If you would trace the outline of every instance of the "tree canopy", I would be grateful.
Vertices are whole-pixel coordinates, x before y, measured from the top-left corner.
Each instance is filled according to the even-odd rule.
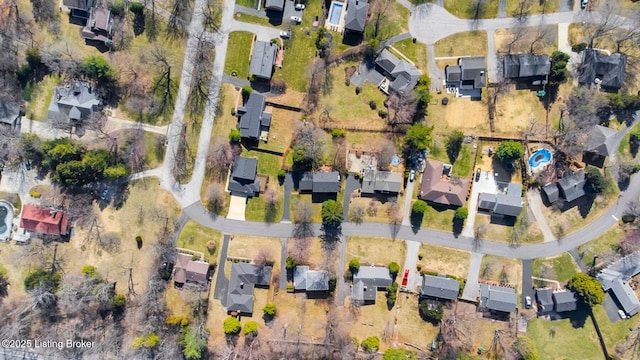
[[[432,140],[431,135],[433,129],[434,128],[421,123],[417,123],[409,127],[406,133],[405,140],[410,147],[414,149],[426,149],[430,145]]]
[[[223,322],[224,333],[229,336],[232,335],[238,335],[241,329],[241,324],[240,322],[237,318],[233,317],[229,317]]]
[[[539,358],[537,348],[535,343],[529,338],[525,336],[521,336],[513,343],[513,349],[517,352],[521,359],[526,360],[538,360]]]
[[[523,157],[524,155],[524,149],[522,144],[518,141],[509,140],[509,141],[502,141],[496,150],[496,156],[501,162],[506,163],[510,163]]]
[[[366,352],[373,353],[378,351],[380,346],[380,339],[376,336],[371,336],[363,340],[361,345],[364,351]]]
[[[586,305],[590,307],[602,303],[604,299],[604,291],[599,281],[596,279],[584,273],[578,273],[569,280],[567,287],[569,289],[575,291],[581,301]]]
[[[454,130],[447,136],[446,143],[446,150],[450,163],[454,163],[456,160],[462,147],[464,139],[464,133],[459,130]]]
[[[388,348],[384,353],[382,359],[385,360],[416,360],[416,356],[412,353],[404,349],[400,348]]]
[[[343,210],[342,205],[334,200],[330,199],[322,203],[322,219],[324,227],[330,227],[335,228],[340,226],[343,220]]]

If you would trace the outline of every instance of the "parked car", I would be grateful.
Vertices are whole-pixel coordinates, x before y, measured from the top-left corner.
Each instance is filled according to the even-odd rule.
[[[284,39],[289,39],[291,37],[291,33],[287,31],[280,31],[280,37]]]
[[[104,201],[105,201],[109,198],[110,194],[110,193],[109,189],[104,189],[101,193],[100,199]]]
[[[306,5],[304,4],[300,4],[300,3],[295,5],[295,10],[296,10],[300,11],[305,9],[306,7]]]
[[[621,319],[626,319],[627,317],[627,316],[623,310],[618,310],[618,313]]]
[[[302,18],[298,16],[291,16],[291,21],[296,23],[300,23],[302,22]]]
[[[525,299],[525,308],[530,309],[532,306],[532,300],[530,296],[526,296]]]
[[[475,181],[478,182],[481,174],[481,169],[479,168],[477,168],[475,176]]]
[[[588,0],[582,0],[581,3],[581,8],[584,9],[588,6]]]
[[[415,180],[415,175],[416,171],[415,170],[411,170],[409,178],[409,181],[412,182]]]

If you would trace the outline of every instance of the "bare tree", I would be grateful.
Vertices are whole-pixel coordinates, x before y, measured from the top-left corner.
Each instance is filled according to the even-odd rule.
[[[274,262],[274,255],[272,250],[267,248],[261,248],[258,253],[254,259],[254,263],[258,265],[272,265]]]
[[[520,22],[525,22],[530,12],[530,7],[531,5],[530,0],[519,0],[519,1],[517,9],[516,19]]]
[[[625,233],[620,240],[619,244],[623,255],[627,255],[640,250],[640,231],[635,229],[625,232]]]
[[[349,213],[349,220],[357,224],[361,224],[363,222],[366,211],[365,210],[365,206],[361,204],[355,204],[350,208]]]
[[[444,358],[457,358],[458,354],[467,352],[472,348],[468,342],[469,336],[461,329],[460,324],[454,316],[450,316],[440,323],[440,329],[438,339],[439,339],[438,354]]]
[[[124,16],[114,16],[114,19],[112,27],[112,35],[113,45],[116,50],[124,50],[129,49],[133,40],[134,35],[131,26],[130,26],[126,15]]]
[[[382,145],[378,154],[378,166],[382,169],[388,169],[391,163],[392,158],[396,153],[396,149],[395,145],[391,140],[385,139],[382,143]]]
[[[370,9],[371,17],[373,26],[372,31],[370,37],[376,39],[382,40],[387,38],[389,34],[383,33],[384,25],[385,21],[388,21],[388,17],[387,13],[390,11],[393,11],[393,1],[389,0],[376,0],[371,3]]]
[[[584,138],[589,131],[596,125],[600,123],[608,114],[606,111],[607,102],[603,95],[593,89],[583,87],[579,87],[574,89],[565,102],[565,106],[569,113],[569,118],[563,117],[560,120],[560,139],[561,146],[568,155],[572,156],[583,150]]]
[[[519,25],[514,28],[511,29],[509,33],[510,33],[511,37],[508,43],[507,48],[507,54],[511,54],[513,47],[524,38],[527,33],[528,28],[522,25]]]
[[[619,12],[619,8],[615,2],[604,2],[600,7],[598,12],[592,13],[597,15],[597,21],[594,26],[588,27],[586,28],[589,47],[593,47],[596,40],[612,33],[620,26],[620,17],[616,14]]]
[[[392,129],[399,131],[404,131],[409,125],[413,123],[413,118],[417,110],[415,96],[410,92],[403,94],[399,94],[394,92],[387,98],[387,104],[389,111],[388,123]]]
[[[209,92],[209,88],[211,77],[211,70],[213,62],[214,50],[214,44],[206,38],[203,33],[198,36],[193,64],[194,64],[191,74],[191,85],[188,99],[189,111],[192,120],[196,119],[202,112],[210,99]]]
[[[79,54],[79,50],[74,44],[72,40],[64,36],[49,44],[45,45],[41,52],[42,61],[53,74],[60,74],[65,73],[71,76],[75,76],[80,73],[81,63],[81,55]]]
[[[176,36],[180,37],[185,35],[187,31],[187,28],[190,16],[191,6],[191,1],[187,0],[173,0],[171,7],[171,11],[168,24],[166,28],[166,32],[167,36],[172,37]]]
[[[317,127],[311,122],[306,121],[298,123],[294,137],[294,150],[303,152],[305,158],[310,160],[314,166],[317,165],[324,155],[326,148],[326,135],[323,130]]]
[[[165,48],[161,46],[156,46],[144,56],[143,61],[155,66],[158,74],[152,88],[153,92],[156,93],[161,94],[158,112],[162,114],[166,114],[173,110],[174,97],[177,86],[172,76],[172,64],[169,60],[169,57]]]
[[[534,53],[536,49],[536,45],[542,41],[547,37],[549,33],[549,28],[546,26],[542,25],[538,27],[530,46],[529,52],[533,54]]]
[[[368,216],[373,217],[377,215],[378,207],[378,203],[375,199],[371,199],[367,206],[367,207],[366,211]]]
[[[294,213],[293,224],[294,222],[293,232],[292,236],[296,238],[308,238],[314,236],[313,224],[314,211],[313,206],[310,202],[306,201],[298,200],[294,205]]]
[[[58,12],[56,10],[56,4],[54,0],[31,0],[33,11],[33,15],[36,21],[40,22],[43,21],[47,21],[56,20]]]
[[[230,166],[233,161],[233,154],[232,149],[229,143],[225,138],[219,136],[216,137],[208,150],[206,160],[207,164],[206,169],[212,177],[218,181],[222,181],[226,178]]]
[[[296,264],[306,264],[308,260],[309,254],[309,249],[312,241],[310,237],[295,237],[291,239],[292,243],[292,247],[288,254],[294,260]]]
[[[207,210],[216,215],[220,214],[224,208],[225,204],[225,196],[224,192],[222,188],[219,184],[211,184],[207,187],[206,194],[206,204]]]

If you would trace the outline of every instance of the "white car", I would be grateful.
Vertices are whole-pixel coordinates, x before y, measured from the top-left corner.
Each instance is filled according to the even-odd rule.
[[[525,308],[530,309],[532,305],[532,300],[530,296],[526,296],[525,299]]]
[[[621,319],[626,319],[627,317],[627,316],[623,310],[618,310],[618,313]]]
[[[581,8],[584,9],[586,8],[588,4],[588,0],[582,0],[581,3]]]
[[[289,39],[291,37],[291,33],[287,31],[280,31],[280,37],[284,39]]]
[[[413,182],[415,178],[415,175],[416,171],[415,170],[411,170],[409,178],[410,183],[411,182]]]
[[[295,10],[299,10],[300,11],[305,9],[306,7],[306,5],[304,4],[298,3],[300,4],[295,4]]]
[[[296,23],[300,23],[302,22],[302,18],[297,16],[291,16],[291,21]]]

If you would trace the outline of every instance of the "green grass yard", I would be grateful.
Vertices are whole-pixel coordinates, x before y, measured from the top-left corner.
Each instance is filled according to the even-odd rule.
[[[27,106],[27,117],[28,117],[34,120],[43,121],[47,121],[47,110],[53,95],[53,89],[60,83],[61,79],[60,77],[53,75],[46,75],[42,81],[36,84],[32,94],[33,94]]]
[[[431,205],[428,205],[423,218],[422,224],[422,228],[428,228],[445,231],[452,231],[453,221],[455,210],[447,208],[436,208]]]
[[[262,194],[258,197],[253,197],[248,200],[245,212],[245,219],[248,221],[253,221],[271,223],[281,222],[284,206],[283,195],[281,191],[280,193],[279,199],[273,208],[269,210],[267,205],[264,200],[264,195]]]
[[[481,18],[479,19],[496,18],[498,11],[498,1],[488,1],[484,2],[485,5],[477,9],[475,5],[478,2],[475,0],[444,0],[444,6],[447,11],[458,17],[468,19]],[[515,0],[511,2],[516,2]]]
[[[418,42],[414,43],[412,39],[406,39],[395,43],[393,46],[395,48],[412,61],[423,72],[427,72],[427,49],[425,44]]]
[[[597,255],[603,258],[607,258],[617,252],[618,242],[624,233],[624,228],[621,224],[616,223],[606,232],[597,238],[590,241],[578,247],[578,252],[584,264],[592,264],[594,256]]]
[[[557,12],[560,6],[561,0],[546,0],[542,1],[529,1],[529,8],[523,12],[526,15],[541,14],[545,14]],[[521,2],[516,0],[512,0],[510,1],[506,1],[506,8],[507,16],[512,17],[517,17],[521,12],[519,6]]]
[[[239,31],[229,33],[229,46],[234,51],[228,51],[226,56],[224,73],[231,76],[233,72],[236,72],[238,78],[243,79],[247,79],[249,74],[248,75],[249,68],[251,47],[254,34],[249,32]]]
[[[610,352],[612,352],[618,344],[624,342],[626,336],[630,334],[630,329],[635,329],[638,325],[640,321],[640,317],[636,316],[626,320],[620,320],[613,323],[608,318],[602,305],[597,305],[593,307],[593,312],[604,339],[606,345]],[[630,355],[628,352],[626,355]]]
[[[219,252],[219,247],[221,246],[222,234],[215,230],[203,226],[190,219],[184,226],[178,237],[176,244],[176,247],[192,250],[204,253],[205,260],[211,263],[216,263]],[[216,245],[214,253],[208,253],[207,244],[210,241],[214,241]]]
[[[242,6],[248,7],[249,8],[253,8],[253,9],[257,8],[258,0],[236,0],[236,4]]]
[[[145,140],[146,151],[145,156],[145,161],[148,167],[152,169],[161,166],[163,161],[164,155],[164,147],[158,146],[158,142],[161,138],[161,136],[157,134],[149,132],[144,132]]]
[[[440,40],[435,43],[435,57],[466,56],[478,56],[487,54],[487,35],[486,31],[468,31],[452,35]]]
[[[540,277],[544,277],[544,274],[540,273],[544,264],[550,265],[556,275],[552,280],[556,280],[562,282],[566,282],[579,271],[572,257],[567,252],[551,258],[542,259],[538,258],[533,260],[532,264],[533,272],[533,276]]]

